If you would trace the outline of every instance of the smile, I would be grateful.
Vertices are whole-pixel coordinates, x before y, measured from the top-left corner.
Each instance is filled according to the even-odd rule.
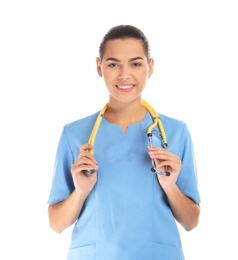
[[[117,85],[118,88],[123,89],[129,89],[133,87],[133,85]]]

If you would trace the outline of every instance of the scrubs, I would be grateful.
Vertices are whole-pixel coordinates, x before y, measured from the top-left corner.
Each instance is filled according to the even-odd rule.
[[[94,188],[86,200],[78,219],[75,224],[68,253],[68,260],[173,260],[180,260],[184,258],[179,232],[165,194],[159,184],[155,174],[150,170],[152,166],[147,147],[149,144],[147,134],[147,129],[154,122],[148,112],[142,121],[128,127],[125,134],[119,126],[111,124],[103,117],[98,131],[94,146],[94,154],[99,166],[98,173],[98,180]],[[51,204],[59,202],[67,198],[74,189],[71,173],[71,166],[78,157],[80,146],[87,143],[98,113],[92,115],[71,123],[65,126],[60,139],[56,156],[52,186],[48,201]],[[176,184],[182,192],[196,202],[200,203],[198,188],[196,167],[192,142],[189,131],[185,123],[160,114],[161,119],[168,141],[168,150],[180,157],[182,161],[182,167]],[[161,147],[160,133],[157,127],[153,131],[153,147]]]

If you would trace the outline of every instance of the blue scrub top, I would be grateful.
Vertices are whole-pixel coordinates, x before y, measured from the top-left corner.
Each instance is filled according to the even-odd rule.
[[[127,132],[123,133],[121,128],[108,122],[105,118],[102,119],[94,145],[94,154],[99,166],[97,183],[87,199],[75,224],[68,253],[68,260],[156,260],[180,260],[184,258],[179,232],[165,194],[159,184],[155,174],[150,170],[152,166],[147,147],[149,144],[147,134],[147,129],[154,122],[148,112],[146,117],[140,122],[128,127]],[[48,201],[51,204],[59,202],[67,198],[73,192],[74,187],[71,175],[71,166],[78,157],[80,146],[87,143],[97,116],[98,112],[92,115],[69,124],[64,127],[57,150],[52,186]],[[192,142],[189,131],[185,123],[163,115],[159,115],[161,119],[168,141],[168,150],[179,156],[182,161],[182,167],[176,184],[182,192],[196,202],[200,203],[198,188],[196,167]],[[154,128],[153,133],[153,146],[161,147],[158,128]]]

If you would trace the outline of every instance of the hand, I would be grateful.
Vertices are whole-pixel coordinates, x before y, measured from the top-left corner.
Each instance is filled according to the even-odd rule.
[[[94,157],[89,151],[93,149],[93,146],[92,146],[88,144],[85,144],[80,147],[80,151],[79,155],[77,159],[72,166],[71,171],[74,184],[76,191],[80,191],[78,192],[85,194],[87,197],[95,185],[97,181],[97,172],[89,176],[88,177],[85,173],[86,170],[95,170],[95,172],[98,168],[97,163]]]
[[[156,165],[157,169],[163,172],[170,172],[170,176],[161,176],[157,174],[157,177],[163,189],[165,190],[170,187],[175,185],[180,171],[182,166],[182,164],[180,158],[167,150],[163,148],[152,147],[148,147],[149,151],[149,154],[150,158],[154,160]]]

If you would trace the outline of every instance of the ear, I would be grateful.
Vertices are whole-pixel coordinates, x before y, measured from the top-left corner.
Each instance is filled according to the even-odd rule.
[[[150,78],[153,73],[154,69],[154,60],[155,59],[151,58],[149,64],[148,78]]]
[[[102,77],[101,63],[99,58],[97,56],[96,61],[97,71],[99,76]]]

